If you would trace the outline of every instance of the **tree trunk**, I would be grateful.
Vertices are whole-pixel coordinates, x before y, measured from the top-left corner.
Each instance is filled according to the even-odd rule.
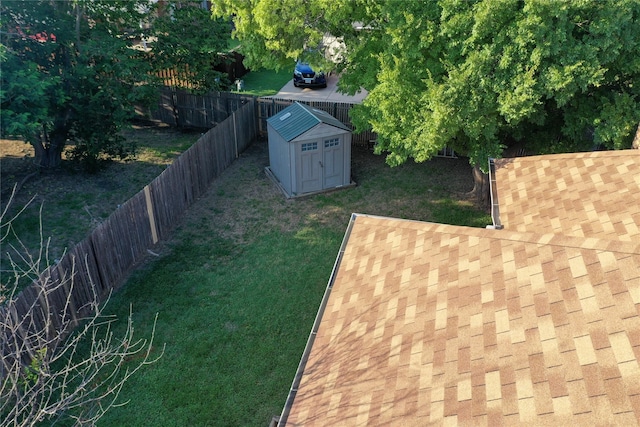
[[[53,137],[51,143],[46,144],[41,141],[32,143],[35,153],[34,163],[40,168],[49,169],[58,167],[61,163],[61,156],[64,146],[64,141],[60,141],[61,137]]]
[[[471,193],[474,197],[477,204],[483,208],[489,209],[491,205],[490,192],[490,188],[489,175],[482,172],[478,166],[474,166],[473,171],[474,187]]]
[[[640,123],[639,123],[634,139],[632,143],[632,148],[635,149],[640,149]]]
[[[61,163],[61,156],[67,141],[71,126],[70,120],[72,113],[69,107],[57,116],[52,128],[50,129],[44,124],[37,141],[31,142],[35,152],[35,157],[34,162],[38,167],[47,169],[59,167]]]

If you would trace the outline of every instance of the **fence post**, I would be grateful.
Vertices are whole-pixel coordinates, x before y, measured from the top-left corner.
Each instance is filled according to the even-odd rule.
[[[204,118],[204,123],[208,124],[209,122],[208,111],[206,103],[206,98],[204,95],[202,98],[202,106]]]
[[[237,133],[236,116],[236,112],[234,111],[232,112],[233,126],[234,135],[235,147],[235,158],[238,158],[238,140]]]
[[[181,127],[179,121],[179,115],[177,101],[177,91],[173,88],[172,87],[171,91],[172,111],[173,109],[174,118],[176,127]]]
[[[149,219],[151,232],[152,234],[152,239],[154,245],[158,242],[158,235],[153,208],[150,191],[149,185],[144,186],[144,192],[146,204],[147,211]]]

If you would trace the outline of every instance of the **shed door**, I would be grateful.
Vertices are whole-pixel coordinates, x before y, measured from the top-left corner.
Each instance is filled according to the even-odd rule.
[[[343,180],[344,168],[344,151],[340,137],[335,138],[324,140],[323,171],[323,189],[335,187],[344,184]]]
[[[301,143],[300,166],[301,187],[299,193],[304,193],[321,190],[322,179],[321,178],[322,163],[321,162],[322,158],[318,142]]]

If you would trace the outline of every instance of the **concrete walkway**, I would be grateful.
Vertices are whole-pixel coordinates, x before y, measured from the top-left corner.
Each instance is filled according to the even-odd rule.
[[[338,76],[332,75],[327,77],[327,88],[299,88],[294,86],[292,78],[273,98],[279,98],[296,100],[313,101],[343,102],[346,103],[361,103],[368,93],[364,90],[353,96],[343,95],[337,91]]]

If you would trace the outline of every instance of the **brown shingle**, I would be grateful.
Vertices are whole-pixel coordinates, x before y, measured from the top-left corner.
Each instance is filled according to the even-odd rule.
[[[496,160],[496,178],[501,222],[507,230],[535,232],[550,230],[557,234],[620,240],[630,242],[640,242],[640,179],[640,150],[622,150],[585,153],[577,153],[513,158]],[[535,220],[527,221],[527,216],[533,216]]]
[[[616,262],[626,262],[635,247],[632,243],[615,246],[620,251],[603,254],[609,244],[570,237],[558,239],[520,232],[483,230],[356,215],[322,320],[286,425],[416,425],[418,419],[437,424],[491,422],[508,425],[516,415],[518,422],[548,422],[552,425],[574,422],[582,413],[612,425],[635,414],[638,388],[630,385],[640,377],[637,353],[638,328],[630,310],[635,307],[629,289],[635,289],[634,277],[600,274],[596,288],[583,279],[595,271],[615,271]],[[520,273],[517,280],[489,283],[479,276],[469,277],[462,287],[441,282],[442,277],[461,277],[460,272],[472,264],[457,259],[470,240],[479,241],[498,258],[515,262],[521,252],[528,255],[527,274]],[[571,274],[557,276],[548,287],[533,291],[537,278],[527,279],[545,273],[543,264],[531,268],[531,256],[540,263],[549,256],[535,255],[552,246],[555,263]],[[412,247],[402,238],[420,233],[422,257],[411,257]],[[614,277],[617,286],[626,286],[626,293],[607,289],[607,277]],[[427,274],[422,267],[434,259],[438,259],[437,274]],[[558,288],[567,299],[550,301],[551,290]],[[381,281],[369,272],[377,263],[384,274]],[[623,305],[622,311],[611,305],[618,297]],[[395,271],[388,266],[401,264],[405,273]],[[483,271],[492,269],[494,265],[479,265]],[[370,262],[368,256],[385,263]]]
[[[285,425],[512,425],[522,423],[541,425],[640,425],[640,178],[640,151],[583,153],[498,160],[496,176],[503,230],[485,230],[358,215],[354,215],[341,262],[337,266],[324,313],[317,330],[291,409],[282,420]]]

